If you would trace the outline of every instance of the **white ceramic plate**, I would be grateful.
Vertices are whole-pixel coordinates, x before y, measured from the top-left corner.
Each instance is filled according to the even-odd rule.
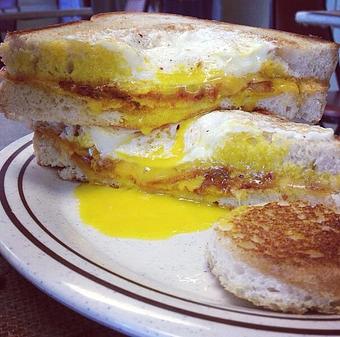
[[[179,235],[167,240],[153,241],[120,239],[104,236],[82,223],[78,215],[77,202],[72,193],[77,184],[60,180],[54,170],[40,167],[35,163],[30,135],[13,143],[1,152],[0,167],[0,197],[2,206],[0,210],[0,252],[24,276],[42,290],[57,300],[80,313],[105,325],[132,335],[147,336],[255,336],[340,335],[340,316],[312,315],[299,316],[276,313],[256,308],[225,293],[208,271],[205,261],[205,243],[210,231]]]

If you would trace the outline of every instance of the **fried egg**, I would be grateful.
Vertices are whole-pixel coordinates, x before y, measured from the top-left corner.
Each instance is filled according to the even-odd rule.
[[[239,152],[231,156],[236,160],[245,157],[244,149],[249,148],[254,152],[253,161],[262,159],[256,157],[257,153],[259,157],[263,151],[270,148],[270,154],[272,158],[266,156],[266,162],[273,163],[283,154],[288,154],[291,141],[302,140],[326,141],[333,139],[333,131],[329,129],[323,129],[318,127],[298,125],[289,122],[283,123],[279,119],[261,115],[260,119],[257,114],[238,111],[215,111],[208,114],[185,121],[179,124],[174,124],[155,130],[147,135],[135,130],[103,128],[99,127],[81,127],[81,137],[76,138],[85,146],[94,145],[102,157],[106,157],[114,159],[122,159],[153,167],[169,167],[191,162],[218,162],[222,151],[230,140],[234,153],[239,146]],[[68,136],[66,132],[64,137],[73,137],[71,130]],[[254,142],[250,147],[248,142]]]

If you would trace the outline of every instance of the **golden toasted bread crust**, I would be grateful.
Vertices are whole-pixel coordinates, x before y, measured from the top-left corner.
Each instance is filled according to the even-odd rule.
[[[218,26],[224,27],[228,30],[236,30],[253,35],[258,35],[271,41],[280,40],[280,44],[296,45],[297,49],[303,47],[301,43],[305,42],[325,44],[329,48],[334,50],[332,51],[337,51],[339,47],[336,43],[332,42],[313,36],[307,36],[270,29],[258,28],[210,20],[199,19],[192,17],[173,14],[152,13],[114,12],[112,13],[105,13],[97,14],[91,17],[90,21],[95,22],[99,22],[103,19],[113,17],[118,19],[122,18],[143,17],[155,17],[164,18],[185,19],[185,22],[173,22],[169,21],[165,26],[173,27],[174,30],[180,29],[180,25],[187,25]],[[81,20],[81,21],[52,25],[45,28],[28,29],[26,30],[16,31],[8,33],[6,39],[8,39],[15,36],[29,34],[29,33],[41,31],[73,25],[74,27],[79,26],[88,21],[86,20]],[[117,28],[119,30],[119,24]]]
[[[148,13],[130,12],[126,12],[120,11],[122,12],[100,13],[95,15],[91,17],[91,21],[99,20],[106,17],[125,16],[132,16],[136,15],[147,16],[157,16],[155,15],[179,18],[186,18],[191,20],[193,24],[217,25],[222,26],[228,27],[232,30],[242,29],[240,30],[249,29],[255,32],[261,32],[261,35],[266,36],[269,38],[275,38],[275,35],[281,39],[283,38],[282,34],[283,35],[298,39],[309,40],[313,42],[325,43],[331,45],[336,49],[339,49],[340,44],[335,43],[321,38],[316,36],[311,35],[307,36],[299,34],[266,28],[262,28],[252,27],[237,24],[218,21],[214,20],[200,19],[195,17],[178,15],[179,14]]]
[[[299,202],[288,204],[269,203],[263,206],[258,206],[250,207],[229,220],[229,229],[224,233],[233,240],[236,245],[250,253],[255,253],[275,259],[300,265],[306,263],[332,263],[340,267],[340,214],[326,206],[320,205],[311,206],[305,203]]]
[[[229,248],[239,260],[258,270],[265,275],[272,276],[283,282],[307,291],[311,291],[333,297],[335,301],[340,300],[340,214],[333,210],[322,205],[311,206],[301,202],[287,204],[270,203],[263,206],[255,206],[232,212],[230,217],[218,228],[218,234],[222,239],[229,238],[232,244]]]

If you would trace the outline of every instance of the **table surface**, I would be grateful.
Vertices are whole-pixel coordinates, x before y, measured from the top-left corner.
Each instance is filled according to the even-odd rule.
[[[11,267],[0,255],[0,337],[122,337],[123,335],[102,326],[80,315],[60,304],[36,288]],[[32,131],[21,123],[5,119],[0,113],[0,150],[13,141],[31,132]]]

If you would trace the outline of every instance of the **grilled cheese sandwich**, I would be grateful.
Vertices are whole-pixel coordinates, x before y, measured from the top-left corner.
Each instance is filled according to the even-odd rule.
[[[69,110],[77,110],[78,118],[82,123],[90,118],[81,118],[81,114],[90,115],[97,125],[108,126],[112,125],[142,130],[146,133],[165,124],[173,123],[217,109],[242,108],[249,111],[261,109],[293,119],[314,122],[320,120],[328,86],[328,81],[337,61],[337,48],[335,44],[272,31],[163,14],[145,14],[141,15],[121,13],[95,16],[89,21],[26,32],[10,33],[0,48],[0,54],[7,67],[0,101],[3,111],[15,118],[50,121],[49,116],[36,112],[36,102],[43,96],[52,96],[49,102],[42,102],[39,107],[41,111],[47,110],[54,112],[53,95],[68,104],[59,105],[57,113],[53,113],[54,121],[62,121],[72,125],[73,121]],[[25,100],[25,109],[21,104],[11,105],[15,100],[12,91],[20,92],[30,91],[30,95]],[[138,26],[133,29],[133,22],[138,22]],[[306,115],[306,106],[312,107]]]
[[[310,125],[319,121],[324,109],[329,80],[338,60],[338,46],[333,43],[282,32],[215,22],[167,14],[108,13],[94,16],[91,20],[28,31],[9,33],[0,48],[0,55],[5,65],[0,75],[0,108],[8,118],[31,122],[34,132],[33,146],[38,164],[57,168],[61,178],[117,187],[116,198],[125,195],[124,203],[142,191],[157,194],[154,200],[161,199],[163,194],[195,201],[195,208],[205,206],[215,211],[206,213],[213,220],[223,209],[237,207],[216,224],[209,247],[209,264],[213,273],[227,290],[258,305],[275,310],[302,313],[313,309],[327,313],[339,313],[339,254],[340,164],[340,145],[332,130]],[[157,204],[151,204],[145,211],[158,208]]]
[[[119,128],[83,127],[71,127],[39,123],[35,125],[38,160],[44,165],[53,164],[41,154],[42,144],[47,141],[61,157],[67,158],[66,171],[71,168],[77,170],[82,180],[125,187],[135,187],[152,193],[167,193],[175,196],[228,206],[253,203],[258,199],[279,200],[287,199],[314,198],[334,205],[339,203],[340,177],[340,146],[331,129],[288,122],[276,117],[239,111],[215,111],[205,115],[158,129],[146,135],[137,130],[130,130]],[[65,178],[73,178],[72,173]]]

